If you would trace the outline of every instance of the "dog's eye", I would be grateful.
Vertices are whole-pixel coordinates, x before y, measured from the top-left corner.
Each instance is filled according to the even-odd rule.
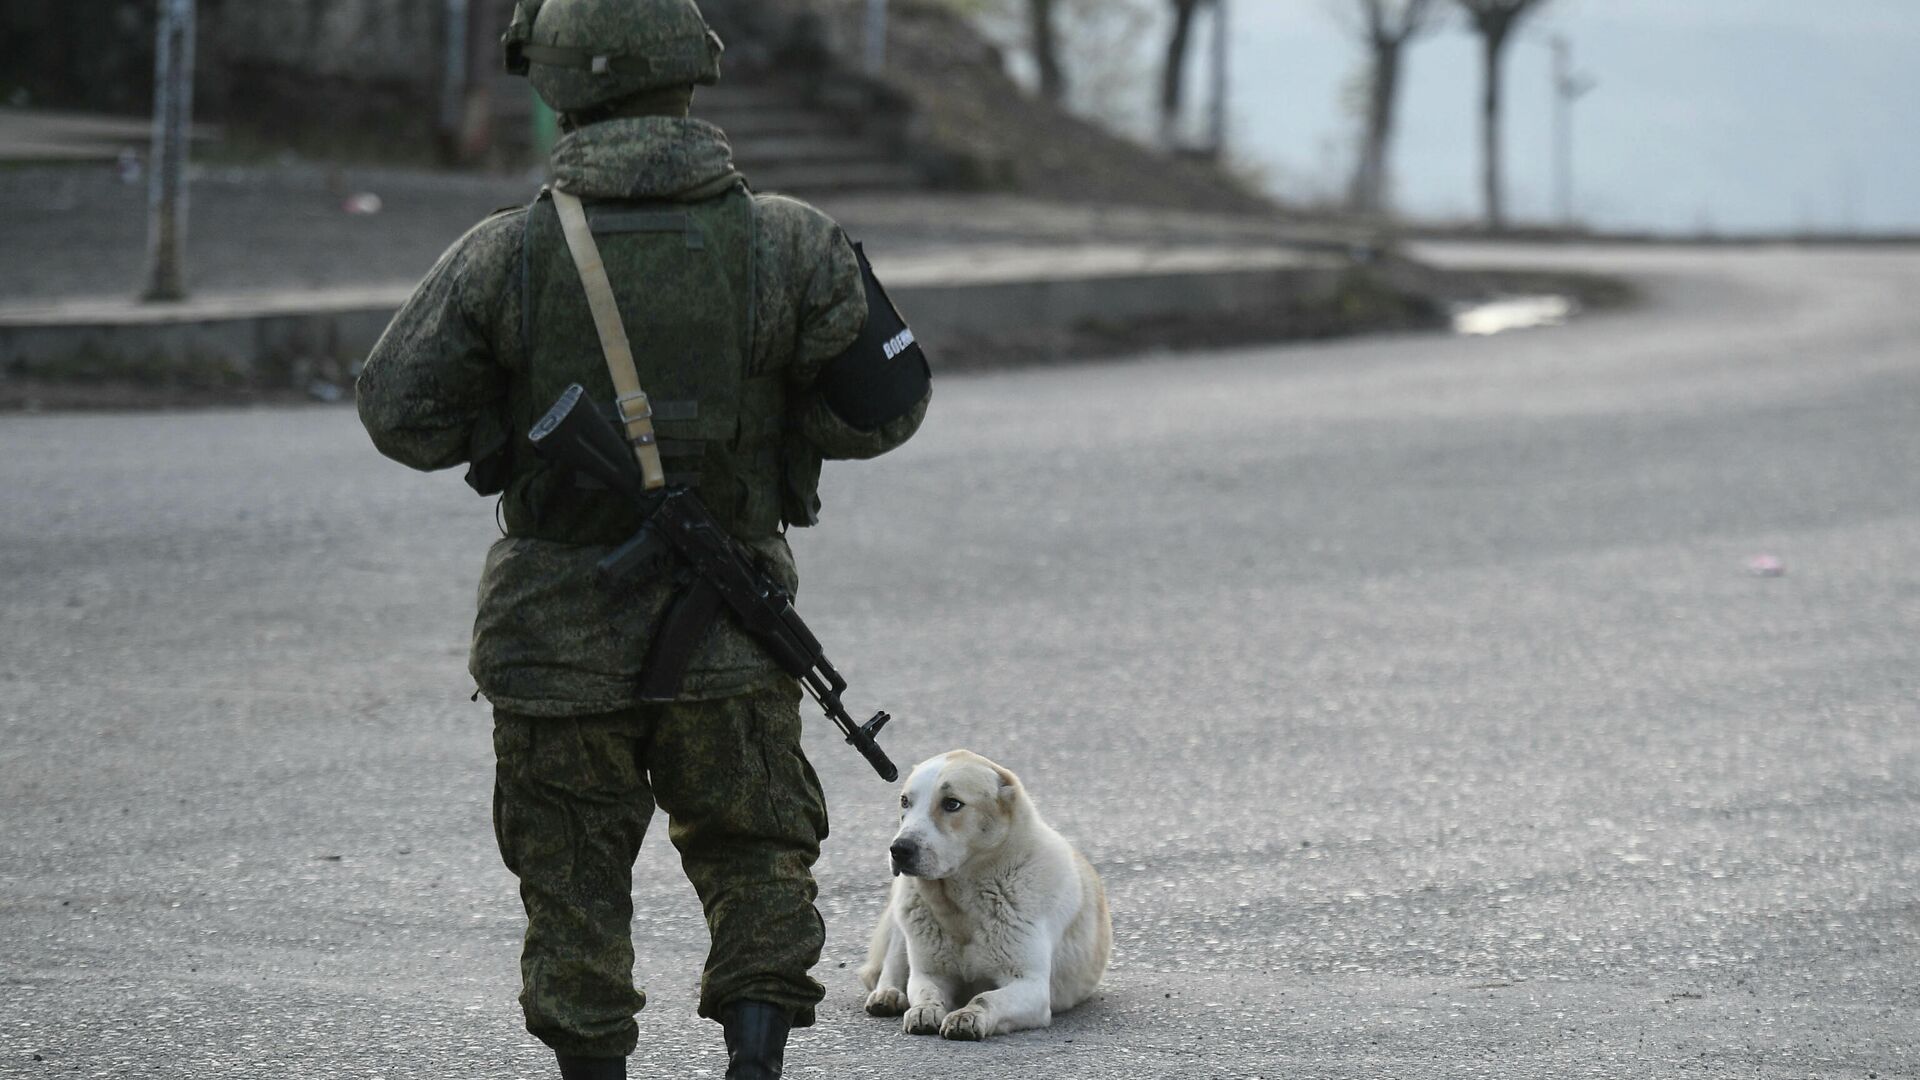
[[[900,799],[900,806],[902,809],[906,809],[910,808],[910,801],[908,797],[903,794]]]
[[[942,810],[950,814],[956,813],[962,809],[965,804],[956,799],[949,798],[942,803]]]

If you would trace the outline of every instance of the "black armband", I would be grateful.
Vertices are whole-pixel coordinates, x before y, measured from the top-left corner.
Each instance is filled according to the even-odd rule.
[[[930,386],[930,371],[927,358],[875,275],[861,245],[854,244],[868,304],[867,322],[850,348],[826,364],[817,385],[827,406],[839,417],[858,430],[872,431],[907,414],[926,394]]]

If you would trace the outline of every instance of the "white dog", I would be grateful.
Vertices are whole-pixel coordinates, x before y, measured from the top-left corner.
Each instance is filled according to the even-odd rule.
[[[1014,773],[969,751],[955,751],[921,762],[908,777],[901,798],[901,826],[889,850],[895,877],[889,906],[877,925],[861,979],[870,992],[865,1007],[874,1016],[902,1016],[905,1032],[968,1040],[1049,1025],[1053,1015],[1083,1002],[1099,984],[1111,954],[1112,930],[1103,886],[1094,868],[1039,816]]]

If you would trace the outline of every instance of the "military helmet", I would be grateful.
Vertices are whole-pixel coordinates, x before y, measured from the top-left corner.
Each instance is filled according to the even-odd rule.
[[[649,90],[718,82],[722,43],[706,22],[694,0],[519,0],[502,41],[508,72],[527,76],[536,92],[551,108],[562,112],[585,109]]]

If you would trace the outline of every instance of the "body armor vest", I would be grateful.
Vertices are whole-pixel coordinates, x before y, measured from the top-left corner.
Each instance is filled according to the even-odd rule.
[[[781,450],[786,408],[783,372],[753,370],[755,212],[751,196],[738,186],[718,198],[691,203],[596,200],[586,207],[632,346],[640,383],[650,398],[668,483],[695,490],[716,520],[738,538],[751,541],[773,536],[780,527]],[[603,488],[541,460],[527,444],[526,433],[569,384],[579,382],[597,405],[610,408],[614,393],[588,303],[551,200],[543,194],[528,211],[522,248],[523,330],[527,367],[512,381],[513,458],[503,504],[507,534],[578,544],[617,544],[629,538],[641,525],[641,510]]]

